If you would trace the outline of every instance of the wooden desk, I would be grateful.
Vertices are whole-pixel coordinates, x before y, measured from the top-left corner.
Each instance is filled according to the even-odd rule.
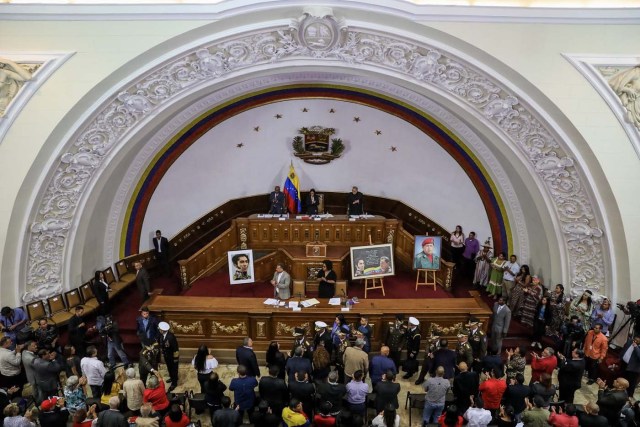
[[[151,311],[158,313],[163,320],[169,322],[178,339],[181,349],[196,349],[201,344],[205,344],[219,356],[232,355],[232,350],[241,345],[243,337],[248,336],[254,340],[254,349],[264,351],[272,340],[281,341],[284,351],[288,351],[293,341],[292,333],[295,327],[305,327],[313,336],[313,323],[319,319],[331,326],[337,314],[341,312],[340,307],[328,306],[328,300],[322,300],[320,305],[294,312],[290,309],[265,306],[262,299],[252,298],[227,298],[172,296],[157,295],[153,297],[148,305]],[[343,313],[350,324],[356,322],[361,314],[367,314],[373,327],[372,350],[378,351],[384,339],[389,326],[393,324],[396,314],[401,313],[407,318],[413,316],[419,319],[423,337],[429,334],[432,327],[443,331],[443,336],[454,339],[471,314],[480,319],[486,329],[491,310],[481,299],[477,292],[472,292],[469,298],[413,299],[374,299],[362,300],[348,312]],[[194,353],[186,351],[185,357]]]

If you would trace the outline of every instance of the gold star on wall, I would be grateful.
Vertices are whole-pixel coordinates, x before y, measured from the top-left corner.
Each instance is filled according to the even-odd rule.
[[[240,143],[236,145],[237,148],[241,148],[245,145],[242,143]]]
[[[380,135],[383,133],[379,130],[376,130],[375,133],[376,135]]]
[[[397,151],[397,147],[393,146],[391,146],[390,149],[392,152],[396,152]]]
[[[306,112],[304,113],[308,112],[308,110],[306,107],[302,109],[302,112]]]
[[[353,121],[357,123],[358,122],[360,122],[360,118],[359,117],[355,117],[354,116]]]
[[[276,119],[280,119],[284,116],[281,114],[276,114],[275,117]]]
[[[257,132],[259,132],[260,128],[261,127],[257,126],[255,128],[254,126],[254,131]]]
[[[329,111],[329,113],[335,113],[335,109],[331,108]]]

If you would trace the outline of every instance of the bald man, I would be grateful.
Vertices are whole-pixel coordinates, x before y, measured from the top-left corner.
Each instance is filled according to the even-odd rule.
[[[371,362],[369,370],[372,386],[375,389],[376,384],[382,380],[382,376],[389,371],[393,372],[393,374],[397,374],[396,366],[393,360],[389,358],[390,350],[389,346],[382,346],[379,355],[374,356]]]

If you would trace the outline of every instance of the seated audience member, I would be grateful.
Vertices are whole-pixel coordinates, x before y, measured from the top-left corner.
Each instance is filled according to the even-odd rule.
[[[553,427],[578,427],[579,424],[575,406],[572,404],[568,404],[563,412],[562,406],[553,406],[550,407],[551,414],[549,418],[549,424]]]
[[[128,368],[126,371],[127,378],[122,387],[128,410],[137,415],[142,404],[145,387],[141,380],[136,378],[136,373],[134,368]]]
[[[279,415],[274,414],[272,409],[269,404],[266,400],[262,400],[258,405],[256,411],[255,409],[249,418],[251,423],[255,426],[268,427],[280,427],[281,423],[281,420]]]
[[[595,402],[589,401],[584,407],[584,412],[580,412],[578,415],[579,425],[581,427],[605,427],[609,426],[609,422],[605,416],[599,415],[599,406]]]
[[[491,411],[493,413],[497,413],[504,393],[507,387],[506,381],[504,379],[497,377],[503,372],[499,372],[495,369],[492,369],[489,373],[488,378],[480,384],[479,388],[480,394],[484,403],[484,408]]]
[[[40,408],[41,410],[38,418],[41,427],[56,427],[65,426],[69,418],[69,411],[64,407],[65,403],[64,398],[53,397],[42,401]]]
[[[363,373],[360,369],[354,372],[353,378],[346,386],[346,394],[347,402],[349,403],[350,411],[355,414],[364,414],[366,410],[366,398],[369,391],[368,386],[363,380]]]
[[[163,414],[167,411],[170,403],[167,397],[167,393],[164,380],[163,379],[159,372],[154,369],[151,373],[153,374],[148,377],[147,381],[146,388],[143,394],[143,402],[151,404],[154,412],[157,412]]]
[[[598,398],[597,403],[600,409],[600,414],[607,418],[611,426],[616,426],[620,417],[620,412],[624,406],[628,399],[626,390],[628,387],[628,381],[623,378],[618,378],[613,381],[613,389],[608,389],[602,379],[598,378],[597,383],[599,388],[598,393]]]
[[[20,415],[20,407],[15,403],[11,403],[4,407],[3,411],[4,419],[4,427],[36,427],[35,422],[31,420],[32,414],[32,410],[28,409],[25,413],[24,416]]]
[[[337,371],[332,371],[329,375],[326,382],[318,384],[316,392],[317,399],[321,401],[329,401],[332,406],[332,414],[335,415],[339,413],[342,408],[342,401],[346,393],[346,388],[344,384],[338,384],[338,375]]]
[[[497,416],[495,420],[496,426],[501,427],[515,427],[518,422],[515,418],[514,407],[501,405]]]
[[[320,403],[318,413],[314,416],[313,421],[313,425],[318,427],[325,426],[336,426],[336,419],[331,413],[331,404],[327,401]]]
[[[94,422],[97,418],[97,404],[92,404],[88,411],[83,408],[77,410],[73,416],[73,422],[72,427],[93,427]]]
[[[109,409],[99,412],[98,419],[97,423],[98,427],[124,427],[128,425],[127,421],[123,414],[119,411],[120,401],[117,396],[114,396],[109,399]]]
[[[70,414],[73,416],[78,409],[86,409],[86,395],[84,388],[86,385],[86,377],[79,378],[76,376],[71,376],[67,378],[64,393],[66,406]]]
[[[292,398],[290,401],[288,406],[283,409],[282,416],[283,424],[289,427],[303,427],[310,426],[310,421],[307,415],[303,411],[302,403],[298,399]]]
[[[170,405],[170,409],[167,415],[164,419],[164,423],[165,427],[187,427],[190,422],[189,418],[183,411],[181,407],[178,403],[174,403]]]
[[[108,406],[111,397],[118,397],[121,388],[119,383],[116,380],[116,374],[112,371],[107,371],[104,377],[103,383],[101,400],[100,400],[103,405]]]
[[[442,427],[462,427],[464,422],[464,418],[458,414],[458,410],[456,405],[452,403],[446,410],[438,419],[438,425]]]
[[[484,403],[481,398],[475,398],[471,395],[470,401],[471,406],[467,409],[463,416],[466,421],[467,419],[467,426],[472,427],[486,427],[492,420],[492,416],[489,410],[484,409]]]
[[[216,411],[213,417],[213,421],[212,425],[216,427],[236,427],[242,423],[242,419],[238,410],[238,406],[231,408],[231,400],[228,396],[223,396],[221,400],[222,408]]]
[[[376,411],[381,413],[390,403],[396,410],[399,406],[398,397],[401,387],[398,383],[395,382],[396,374],[390,370],[382,376],[382,380],[378,382],[374,390],[376,394],[375,403]]]
[[[153,410],[152,404],[147,402],[142,404],[140,408],[140,416],[137,417],[135,421],[137,427],[159,427],[159,421],[158,417],[153,415],[154,411]]]
[[[531,393],[533,397],[538,396],[542,397],[544,401],[543,407],[548,407],[553,398],[556,394],[556,387],[552,383],[552,376],[546,373],[543,373],[540,378],[540,381],[535,383],[531,385]]]
[[[504,404],[507,406],[511,406],[514,410],[514,416],[519,422],[522,413],[526,408],[526,399],[531,395],[531,391],[530,387],[524,384],[525,379],[523,374],[518,373],[515,378],[511,379],[506,391],[505,392]]]
[[[541,427],[548,426],[548,420],[550,416],[550,412],[543,407],[545,401],[539,396],[534,397],[532,402],[527,399],[526,402],[527,406],[521,417],[525,427]]]

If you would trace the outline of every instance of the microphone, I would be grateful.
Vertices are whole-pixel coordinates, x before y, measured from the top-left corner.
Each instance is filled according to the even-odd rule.
[[[299,301],[298,301],[300,304],[302,295],[299,291],[298,295],[297,293],[298,297]]]

